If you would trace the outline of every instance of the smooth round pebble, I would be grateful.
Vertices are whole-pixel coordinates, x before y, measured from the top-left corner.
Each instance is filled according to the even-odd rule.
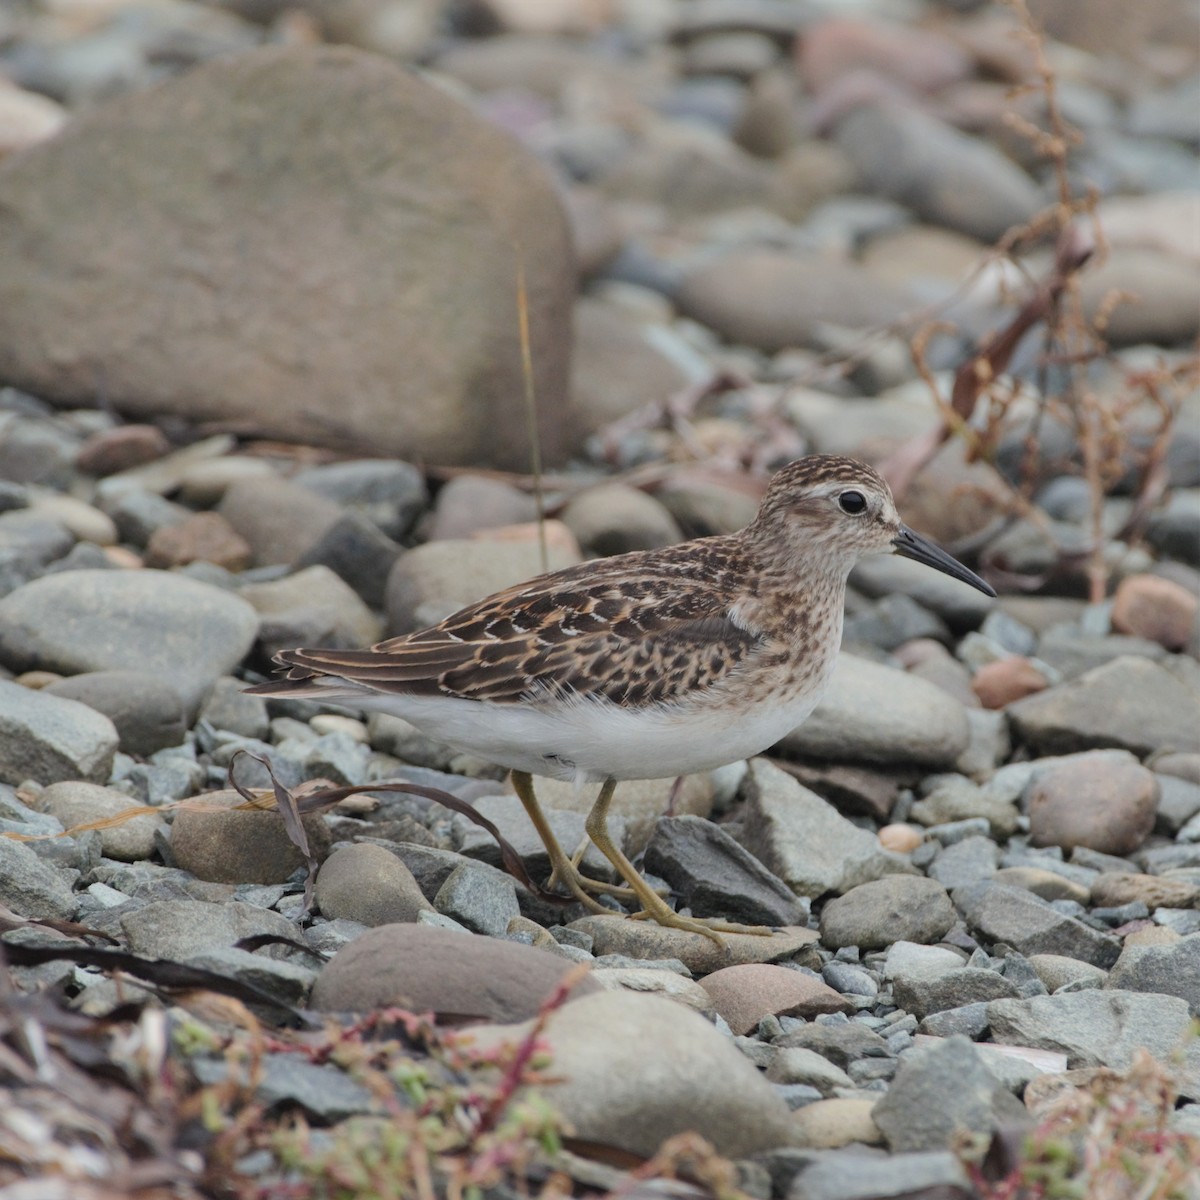
[[[138,807],[125,793],[94,784],[78,781],[64,781],[47,786],[39,795],[37,802],[39,808],[57,818],[68,831],[74,826],[105,820]],[[103,827],[99,831],[103,855],[108,858],[131,862],[148,859],[154,854],[156,833],[165,826],[162,817],[155,813],[147,812],[116,824]]]
[[[361,1012],[397,1005],[415,1012],[431,1011],[439,1016],[512,1022],[532,1018],[575,965],[544,950],[461,931],[409,923],[379,926],[348,944],[324,967],[312,992],[312,1007],[321,1012]],[[572,988],[572,1001],[601,989],[586,973]]]
[[[1160,791],[1153,773],[1132,760],[1109,754],[1084,754],[1070,758],[1038,775],[1026,794],[1030,825],[1030,842],[1036,846],[1057,846],[1068,851],[1079,845],[1110,855],[1125,856],[1134,853],[1152,832]]]
[[[864,949],[884,949],[898,940],[927,944],[938,942],[955,924],[956,914],[946,889],[934,880],[919,876],[894,875],[863,884],[828,902],[821,913],[820,930],[822,943],[831,948],[854,946]]]
[[[709,995],[716,1010],[726,1021],[735,1034],[742,1035],[753,1031],[764,1016],[797,1016],[809,1019],[821,1014],[853,1011],[853,1005],[834,989],[820,980],[783,966],[762,963],[730,966],[707,975],[699,982]]]
[[[419,912],[431,909],[411,872],[401,860],[382,846],[361,843],[343,847],[333,852],[320,867],[315,886],[315,900],[322,914],[329,919],[345,918],[371,927],[415,921]]]
[[[236,791],[220,791],[193,798],[176,811],[171,833],[171,846],[177,865],[210,882],[267,884],[285,882],[306,860],[290,839],[279,812],[272,810],[237,810],[244,800]],[[314,812],[301,818],[311,851],[319,862],[328,854],[331,837],[322,815]]]

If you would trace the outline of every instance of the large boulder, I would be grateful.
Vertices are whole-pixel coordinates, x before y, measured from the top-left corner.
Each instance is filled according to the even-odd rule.
[[[77,117],[59,136],[3,160],[0,177],[0,378],[68,406],[90,406],[101,391],[123,412],[141,417],[175,414],[275,436],[432,461],[528,466],[528,440],[517,311],[519,260],[524,262],[535,392],[542,410],[542,454],[551,461],[566,455],[571,435],[565,401],[575,278],[567,221],[554,186],[531,154],[449,95],[381,57],[344,47],[268,48],[212,61],[155,88],[129,95]]]

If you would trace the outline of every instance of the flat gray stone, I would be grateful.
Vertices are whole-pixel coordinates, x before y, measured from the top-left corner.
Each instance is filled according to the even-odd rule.
[[[69,918],[75,910],[76,901],[66,876],[56,868],[44,862],[27,844],[0,836],[0,903],[22,916],[33,919]]]
[[[453,870],[439,889],[434,901],[436,910],[477,933],[499,936],[507,930],[509,922],[521,914],[513,879],[483,864],[463,862]]]
[[[932,1200],[974,1200],[976,1194],[958,1157],[948,1151],[905,1153],[886,1156],[868,1155],[856,1151],[825,1154],[814,1164],[801,1171],[788,1194],[789,1200],[908,1200],[912,1197],[928,1196]]]
[[[860,884],[892,874],[915,874],[915,870],[907,858],[884,849],[875,836],[842,817],[831,805],[765,759],[753,759],[743,789],[748,801],[742,841],[748,851],[799,895],[817,897],[829,892],[843,893]]]
[[[999,859],[999,848],[991,838],[982,836],[969,836],[944,848],[927,868],[927,874],[950,890],[988,879],[996,873]]]
[[[963,1131],[987,1136],[1003,1125],[1026,1125],[1031,1119],[1021,1103],[997,1081],[972,1043],[964,1037],[956,1036],[914,1048],[901,1057],[900,1066],[887,1092],[872,1111],[873,1118],[893,1152],[950,1150]]]
[[[738,1157],[797,1142],[787,1106],[740,1051],[699,1014],[662,997],[618,991],[579,998],[550,1015],[542,1034],[551,1052],[557,1082],[544,1089],[547,1101],[569,1121],[578,1138],[643,1156],[653,1154],[666,1138],[687,1131],[698,1133],[722,1155]],[[470,1031],[473,1043],[483,1051],[519,1039],[530,1031],[525,1024],[516,1026],[473,1026]]]
[[[1017,986],[998,972],[986,969],[962,967],[932,979],[925,979],[900,976],[893,981],[893,992],[897,1006],[921,1019],[934,1013],[1003,998],[1019,998],[1021,993]]]
[[[147,569],[135,571],[85,570],[43,576],[0,600],[0,661],[14,671],[44,669],[70,674],[132,667],[169,681],[182,695],[189,713],[195,711],[215,679],[236,667],[253,644],[258,631],[258,617],[249,604],[232,594],[174,573]]]
[[[120,750],[129,755],[148,756],[162,749],[183,743],[187,730],[183,699],[169,681],[155,674],[139,670],[110,670],[83,673],[67,677],[43,689],[44,694],[75,700],[105,715],[113,722],[120,738]]]
[[[119,742],[117,730],[108,717],[77,701],[44,694],[6,680],[0,680],[0,782],[16,784],[29,778],[45,785],[72,778],[97,782],[107,781]]]
[[[304,1005],[317,977],[316,971],[295,962],[272,959],[261,954],[231,947],[210,950],[191,956],[186,960],[188,965],[205,968],[221,975],[255,987],[285,1004],[299,1006]]]
[[[1093,989],[1025,999],[1003,999],[988,1004],[988,1021],[993,1042],[1066,1052],[1069,1068],[1108,1066],[1120,1072],[1129,1069],[1139,1046],[1163,1062],[1183,1048],[1182,1093],[1188,1099],[1200,1099],[1200,1042],[1189,1036],[1191,1020],[1186,1001],[1176,996],[1126,991]]]
[[[1126,946],[1109,974],[1106,986],[1110,988],[1177,996],[1186,1001],[1193,1016],[1200,1017],[1200,932],[1183,937],[1173,944]]]
[[[312,994],[312,1007],[322,1012],[361,1012],[392,1006],[464,1018],[517,1021],[534,1016],[574,965],[546,951],[525,945],[421,924],[394,924],[375,928],[351,941],[324,967]],[[573,999],[601,990],[596,982],[585,976],[572,989]]]
[[[1108,968],[1115,962],[1120,951],[1120,944],[1115,938],[1099,932],[1054,908],[1050,903],[1023,889],[987,881],[954,891],[953,899],[969,926],[991,942],[1004,942],[1026,956],[1049,953],[1076,958],[1102,968]]]
[[[1019,700],[1006,709],[1019,739],[1042,755],[1062,754],[1102,747],[1124,748],[1141,757],[1164,751],[1194,752],[1200,750],[1200,723],[1195,718],[1198,696],[1161,664],[1139,657],[1122,656],[1075,679]]]
[[[918,943],[938,942],[955,925],[956,913],[946,890],[938,881],[918,876],[901,876],[897,875],[862,884],[827,902],[821,914],[820,927],[822,944],[834,949],[853,946],[868,950],[885,948],[898,939]]]
[[[951,769],[970,743],[970,728],[963,705],[939,687],[903,671],[848,654],[840,655],[827,693],[811,716],[800,726],[781,740],[778,748],[787,754],[850,762],[876,762],[892,767],[915,766],[931,769]]]
[[[132,952],[151,958],[185,961],[210,952],[227,949],[244,938],[260,934],[272,934],[299,941],[297,927],[277,912],[234,901],[218,904],[195,900],[180,899],[151,902],[121,918],[121,926]],[[269,946],[262,952],[271,957],[280,957],[291,952],[286,946]]]
[[[804,923],[808,908],[788,887],[717,824],[696,816],[660,817],[645,853],[645,869],[665,880],[696,917],[718,917],[744,924],[789,925]]]

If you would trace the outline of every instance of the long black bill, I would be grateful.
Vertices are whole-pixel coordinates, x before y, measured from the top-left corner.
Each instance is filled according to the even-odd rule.
[[[991,597],[997,596],[995,590],[981,578],[935,544],[902,524],[900,532],[893,541],[896,554],[931,567],[971,586]]]

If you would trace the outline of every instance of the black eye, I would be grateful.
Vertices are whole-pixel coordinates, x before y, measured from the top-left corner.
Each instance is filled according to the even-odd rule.
[[[853,515],[861,514],[867,508],[867,502],[862,493],[854,490],[848,490],[838,495],[838,503],[843,512]]]

